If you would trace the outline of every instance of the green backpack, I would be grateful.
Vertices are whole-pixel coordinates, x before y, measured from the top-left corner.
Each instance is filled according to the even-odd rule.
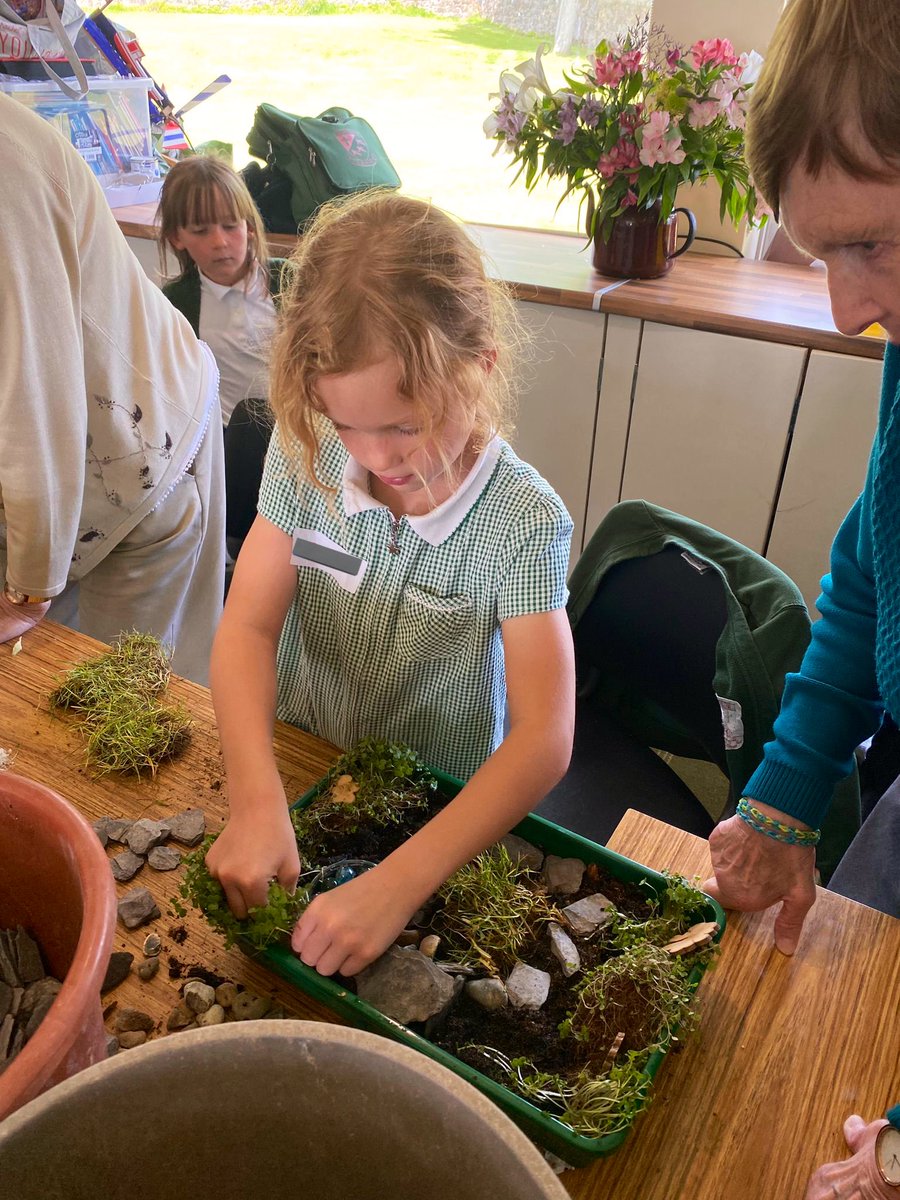
[[[251,154],[267,162],[266,169],[253,164],[242,173],[270,232],[294,233],[306,223],[320,206],[335,197],[375,187],[398,189],[400,180],[377,136],[368,123],[342,108],[332,107],[315,118],[295,116],[269,104],[258,105],[247,141]]]

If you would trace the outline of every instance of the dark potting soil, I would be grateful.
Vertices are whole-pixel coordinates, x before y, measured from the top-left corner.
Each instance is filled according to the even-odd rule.
[[[576,1000],[574,986],[585,973],[610,957],[612,952],[603,929],[592,939],[576,939],[582,966],[573,981],[565,977],[560,964],[550,951],[549,938],[543,928],[533,943],[520,948],[519,959],[550,974],[552,982],[547,1002],[537,1011],[506,1008],[491,1013],[462,993],[452,1009],[438,1021],[410,1027],[469,1065],[508,1088],[509,1078],[500,1065],[478,1048],[486,1045],[510,1059],[523,1058],[538,1071],[570,1077],[589,1061],[602,1063],[619,1032],[625,1035],[618,1052],[644,1049],[658,1031],[650,1026],[655,1018],[632,993],[627,1000],[626,1029],[616,1029],[616,1021],[604,1031],[602,1021],[596,1022],[601,1033],[596,1043],[589,1046],[573,1038],[560,1038],[559,1027],[574,1009]],[[450,802],[448,797],[438,794],[429,808],[408,811],[399,824],[384,828],[362,828],[327,841],[327,854],[318,858],[319,866],[350,857],[379,862],[430,820],[434,813]],[[597,864],[589,864],[580,891],[559,899],[565,905],[601,891],[620,913],[640,920],[647,918],[649,893],[642,887],[617,879]],[[426,906],[421,933],[441,933],[440,905]],[[354,979],[342,977],[342,984],[355,991]]]

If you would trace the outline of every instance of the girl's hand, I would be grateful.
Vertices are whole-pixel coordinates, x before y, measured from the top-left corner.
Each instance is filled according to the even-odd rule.
[[[387,883],[381,868],[375,867],[360,876],[316,897],[302,915],[293,932],[291,940],[292,948],[308,966],[314,967],[321,975],[341,974],[347,976],[357,974],[383,953],[405,926],[414,908],[404,897],[403,893]]]
[[[896,1200],[898,1189],[883,1180],[876,1164],[874,1146],[877,1133],[887,1122],[882,1119],[866,1124],[859,1115],[851,1115],[844,1124],[844,1137],[854,1156],[842,1161],[823,1165],[811,1178],[804,1200]]]
[[[222,885],[231,911],[239,919],[247,918],[249,907],[264,905],[267,901],[269,881],[275,878],[287,891],[294,893],[300,869],[299,855],[286,801],[282,791],[280,802],[256,806],[230,818],[225,828],[210,848],[205,861],[210,872]]]

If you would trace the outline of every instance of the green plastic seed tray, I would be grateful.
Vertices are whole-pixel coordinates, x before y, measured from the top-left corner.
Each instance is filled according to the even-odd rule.
[[[242,947],[289,982],[334,1012],[350,1025],[387,1036],[417,1050],[445,1066],[490,1098],[539,1145],[551,1151],[572,1166],[584,1166],[616,1150],[625,1140],[631,1127],[597,1138],[579,1134],[552,1115],[463,1062],[413,1030],[389,1018],[330,977],[321,976],[295,956],[287,946],[274,945],[263,951]],[[593,863],[623,883],[638,884],[644,881],[659,895],[667,885],[663,875],[536,815],[529,814],[513,829],[514,833],[553,855],[579,858],[587,864]],[[718,941],[725,927],[725,912],[711,897],[705,897],[705,905],[695,914],[695,921],[716,921],[719,927],[714,940]],[[440,790],[451,797],[462,787],[460,782],[435,769]],[[648,1089],[665,1055],[665,1048],[653,1053],[645,1068]],[[297,801],[294,808],[308,805],[324,787],[324,779]],[[689,982],[696,987],[706,967],[698,963]]]

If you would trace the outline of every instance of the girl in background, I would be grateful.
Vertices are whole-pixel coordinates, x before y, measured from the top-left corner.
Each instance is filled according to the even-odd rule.
[[[270,878],[292,889],[299,873],[297,849],[271,745],[276,715],[346,748],[367,733],[406,742],[428,763],[466,781],[457,798],[375,868],[311,902],[292,935],[295,952],[322,974],[355,974],[385,950],[415,911],[455,869],[507,832],[561,779],[570,758],[574,717],[574,656],[565,606],[571,519],[553,489],[498,436],[506,415],[509,297],[486,277],[479,252],[460,226],[430,205],[392,193],[373,191],[322,208],[297,249],[294,278],[274,352],[272,402],[277,421],[260,494],[260,510],[241,555],[212,655],[212,688],[228,779],[231,818],[206,859],[238,918],[265,901]],[[508,702],[510,729],[504,739],[504,708]],[[315,306],[302,301],[314,289]]]
[[[254,519],[262,467],[271,430],[271,420],[267,406],[270,343],[274,334],[286,260],[269,257],[261,218],[241,176],[222,160],[211,156],[193,156],[177,162],[164,181],[158,210],[161,271],[166,274],[166,251],[171,251],[178,260],[182,275],[163,287],[164,294],[186,316],[198,337],[210,346],[220,370],[219,396],[225,433],[226,489],[226,530],[229,552],[235,556]]]

